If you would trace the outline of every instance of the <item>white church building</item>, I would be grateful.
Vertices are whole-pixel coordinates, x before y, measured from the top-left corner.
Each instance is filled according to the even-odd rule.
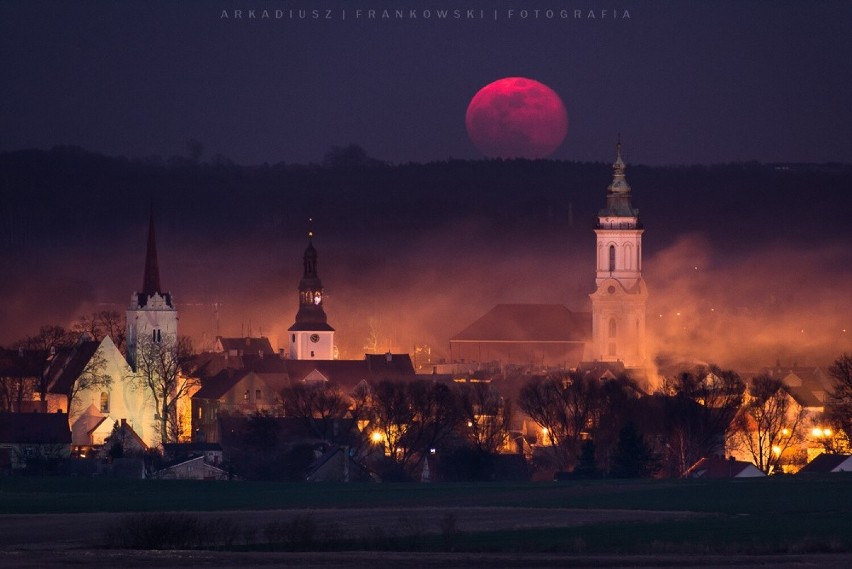
[[[607,189],[605,207],[599,211],[595,229],[596,243],[595,291],[590,294],[591,312],[573,311],[561,305],[523,304],[500,304],[450,339],[451,358],[456,362],[477,363],[497,362],[503,365],[572,368],[582,363],[587,369],[597,362],[642,373],[647,364],[646,319],[647,288],[642,275],[642,236],[644,231],[637,208],[633,208],[631,190],[625,175],[626,166],[623,160],[620,141],[616,148],[616,159],[612,166],[612,181]]]

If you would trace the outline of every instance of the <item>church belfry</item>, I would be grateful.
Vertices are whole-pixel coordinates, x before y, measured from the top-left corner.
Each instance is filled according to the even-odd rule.
[[[289,355],[290,359],[307,360],[332,360],[334,355],[334,330],[327,322],[327,318],[323,306],[323,287],[317,271],[317,252],[312,243],[313,232],[308,232],[309,242],[303,257],[304,273],[299,285],[299,306],[295,322],[288,330],[290,337],[290,346]]]
[[[126,357],[131,367],[135,372],[140,346],[149,341],[159,344],[164,343],[175,343],[177,336],[178,316],[173,304],[171,293],[163,292],[160,281],[156,242],[153,207],[149,219],[148,237],[142,291],[132,294],[130,305],[126,312],[126,334],[127,350]]]
[[[647,289],[642,274],[642,254],[641,243],[644,230],[639,219],[639,210],[632,207],[631,190],[625,176],[626,167],[621,154],[621,144],[619,140],[616,159],[613,165],[613,179],[608,188],[606,206],[598,212],[598,221],[595,231],[597,244],[596,291],[590,295],[592,306],[592,341],[586,359],[601,361],[622,361],[627,368],[643,368],[646,364],[646,313]]]

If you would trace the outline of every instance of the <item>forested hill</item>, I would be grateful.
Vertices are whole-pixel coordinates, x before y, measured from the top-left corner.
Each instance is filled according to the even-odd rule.
[[[240,166],[220,158],[208,163],[181,158],[137,160],[93,154],[75,147],[58,147],[48,151],[34,150],[0,153],[0,247],[6,251],[102,240],[144,223],[149,204],[153,199],[160,223],[190,238],[216,234],[218,238],[241,237],[295,236],[304,233],[307,217],[315,217],[323,234],[345,239],[382,234],[404,241],[422,231],[472,219],[491,225],[503,235],[570,226],[588,232],[601,205],[612,173],[609,163],[582,163],[544,160],[450,161],[421,164],[384,165],[370,159],[313,166],[287,164]],[[680,233],[697,232],[707,235],[721,250],[742,242],[789,241],[808,243],[852,237],[847,217],[852,208],[852,165],[768,165],[753,163],[706,166],[651,167],[628,164],[627,177],[646,227],[654,229],[646,235],[649,246],[665,243]]]

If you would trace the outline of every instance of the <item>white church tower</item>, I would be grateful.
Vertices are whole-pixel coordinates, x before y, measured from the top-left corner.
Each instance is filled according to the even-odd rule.
[[[173,304],[171,293],[163,291],[160,283],[155,234],[153,209],[150,215],[145,265],[142,292],[132,293],[130,305],[126,312],[126,336],[127,350],[126,357],[131,367],[135,372],[140,343],[150,340],[157,343],[169,342],[174,343],[177,337],[178,316]]]
[[[289,328],[290,340],[289,358],[299,360],[332,360],[334,356],[334,329],[327,322],[327,318],[323,306],[323,287],[317,272],[317,252],[312,243],[313,232],[308,232],[309,243],[303,255],[304,273],[299,286],[299,307],[294,324]]]
[[[621,155],[621,141],[617,145],[617,157],[613,167],[613,180],[608,189],[606,207],[599,211],[596,230],[597,246],[596,291],[590,295],[592,306],[592,342],[586,359],[601,361],[620,361],[628,368],[644,368],[646,364],[646,314],[647,290],[642,274],[642,235],[644,230],[639,219],[639,210],[632,207],[631,198],[631,189],[625,178],[625,164]]]

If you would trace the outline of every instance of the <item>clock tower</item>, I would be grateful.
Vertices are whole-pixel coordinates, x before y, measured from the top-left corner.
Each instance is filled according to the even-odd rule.
[[[647,290],[642,274],[642,255],[641,242],[644,229],[639,219],[639,210],[632,207],[631,190],[625,178],[625,165],[621,153],[621,144],[619,140],[616,160],[613,166],[613,179],[608,188],[606,207],[599,211],[596,229],[597,242],[596,291],[590,295],[592,306],[592,342],[586,359],[600,361],[621,361],[626,368],[640,369],[646,366],[646,314]]]
[[[334,330],[327,322],[327,318],[323,306],[323,287],[317,272],[317,252],[312,243],[313,232],[309,232],[309,243],[303,255],[304,273],[299,285],[299,307],[294,324],[289,328],[290,340],[289,358],[300,360],[332,360],[334,352]]]

